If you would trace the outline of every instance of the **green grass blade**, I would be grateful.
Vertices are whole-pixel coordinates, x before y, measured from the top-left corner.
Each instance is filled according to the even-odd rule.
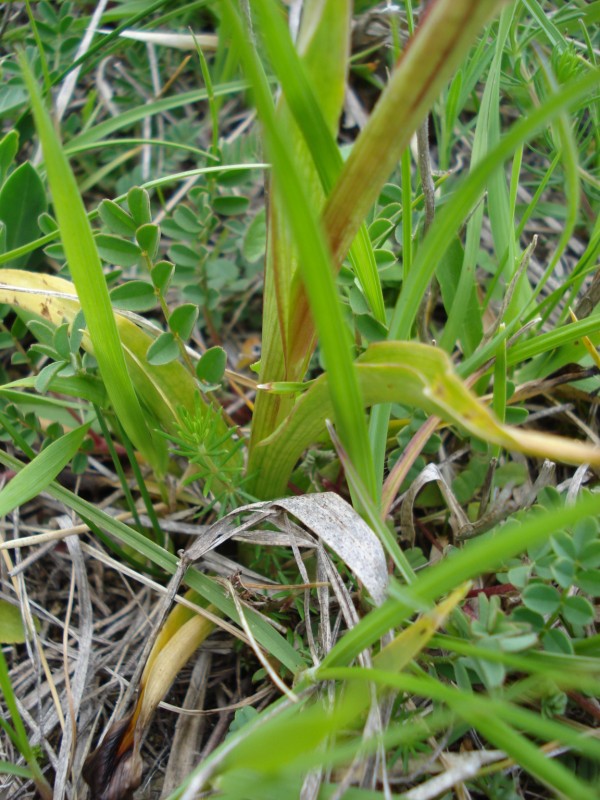
[[[146,104],[142,104],[119,115],[106,120],[86,130],[71,139],[68,144],[68,148],[79,148],[103,140],[108,136],[124,128],[128,128],[145,119],[177,108],[186,107],[207,100],[208,96],[207,90],[204,88],[174,95]],[[215,86],[213,90],[215,97],[241,93],[248,88],[245,81],[233,81],[228,83]]]
[[[279,186],[278,200],[286,216],[300,254],[300,267],[309,299],[330,379],[330,390],[339,434],[371,497],[376,497],[376,483],[364,411],[351,356],[349,334],[343,318],[334,281],[331,261],[323,231],[310,204],[287,143],[280,133],[267,81],[254,51],[247,41],[247,36],[231,1],[227,0],[222,7],[254,91],[256,105],[263,122],[266,140]]]
[[[71,460],[78,451],[89,428],[89,423],[75,429],[49,445],[15,476],[0,492],[0,517],[6,515],[15,508],[22,505],[36,496],[48,486]]]
[[[97,60],[92,58],[96,53],[103,50],[106,51],[109,45],[120,41],[120,36],[121,32],[136,25],[139,22],[143,22],[151,17],[155,11],[159,10],[162,6],[170,4],[168,0],[157,0],[153,3],[145,4],[144,10],[127,18],[124,22],[94,43],[76,60],[54,78],[52,85],[60,84],[71,71],[81,65],[85,64],[89,66],[90,60],[94,65],[104,54],[100,55]],[[156,24],[156,18],[151,21]]]
[[[470,210],[478,201],[491,174],[524,142],[544,128],[549,122],[564,110],[571,108],[589,96],[600,83],[600,70],[591,70],[588,74],[568,84],[552,95],[526,118],[515,124],[488,156],[481,161],[470,174],[461,181],[453,195],[452,202],[441,209],[420,248],[410,275],[401,293],[390,327],[390,337],[396,339],[408,338],[419,307],[420,300],[434,272],[439,259]]]
[[[395,341],[372,344],[354,362],[362,399],[366,406],[395,402],[420,408],[466,430],[482,440],[505,448],[572,463],[600,463],[600,448],[572,439],[501,425],[492,413],[456,375],[448,356],[441,349],[428,345]],[[299,398],[284,421],[262,445],[268,455],[257,483],[282,491],[297,460],[305,449],[322,438],[325,420],[331,417],[333,407],[329,387],[330,376],[326,373],[315,380]],[[268,390],[268,384],[258,387]]]
[[[119,137],[112,139],[106,139],[99,141],[95,141],[74,146],[70,143],[64,147],[64,151],[67,156],[70,156],[99,149],[112,147],[117,148],[127,146],[151,145],[152,146],[170,148],[187,152],[195,156],[213,160],[216,164],[219,160],[207,151],[199,148],[187,143],[166,140],[155,138],[131,137]]]
[[[30,776],[34,782],[42,800],[52,800],[53,794],[52,789],[46,780],[37,761],[34,750],[30,743],[22,720],[20,715],[10,679],[8,668],[3,652],[0,647],[0,691],[3,695],[6,706],[11,716],[14,728],[10,728],[6,722],[0,717],[0,721],[6,733],[10,735],[11,740],[14,736],[14,742],[27,762],[29,768]],[[7,772],[11,772],[10,768],[6,770]]]
[[[484,203],[479,203],[467,223],[463,262],[459,280],[440,342],[441,347],[451,353],[460,337],[465,355],[470,355],[481,338],[481,319],[475,320],[464,312],[475,289],[475,272],[479,257],[482,224],[484,215]],[[484,89],[474,137],[471,161],[472,170],[499,141],[500,95],[501,64],[514,10],[513,6],[503,11],[495,41],[495,52]],[[501,264],[508,256],[509,278],[515,259],[514,255],[515,247],[513,230],[508,211],[508,199],[503,166],[501,162],[489,177],[487,201],[497,259]]]
[[[268,204],[268,238],[265,278],[260,380],[301,380],[305,374],[316,343],[315,325],[299,267],[300,256],[284,211],[276,201]],[[303,66],[312,84],[318,117],[323,119],[329,136],[337,125],[342,107],[348,54],[349,14],[331,14],[342,6],[347,9],[348,0],[328,0],[324,3],[312,4],[303,15],[297,36]],[[295,122],[286,97],[281,93],[276,105],[276,116],[281,137],[285,139],[314,213],[319,215],[325,202],[325,196],[316,166],[299,127]],[[255,460],[256,444],[269,435],[290,409],[290,399],[258,396],[253,416],[251,442],[248,466],[250,478],[260,470]],[[275,178],[271,191],[277,196],[277,182]]]
[[[574,343],[584,336],[588,336],[596,341],[600,328],[600,319],[595,315],[576,322],[564,325],[552,331],[540,334],[525,341],[515,343],[507,352],[507,365],[513,365],[534,357]],[[569,360],[577,360],[577,354],[572,352],[565,356]],[[578,350],[580,355],[586,354],[585,348],[580,343]]]
[[[322,680],[339,679],[353,679],[371,680],[381,686],[406,692],[444,703],[471,726],[479,730],[490,742],[513,758],[515,762],[548,785],[556,789],[567,797],[594,800],[597,796],[592,786],[582,781],[558,761],[553,760],[510,725],[502,717],[516,718],[522,723],[533,715],[524,716],[511,714],[511,705],[498,700],[492,701],[482,695],[476,695],[447,686],[432,678],[393,673],[376,669],[354,668],[317,671]],[[541,724],[534,727],[556,733],[556,727]],[[573,742],[574,737],[570,735],[565,725],[565,738]],[[583,736],[576,739],[584,745]]]
[[[324,222],[335,258],[345,255],[360,225],[376,200],[383,185],[397,164],[413,133],[424,118],[439,92],[467,52],[473,41],[484,25],[502,4],[503,0],[439,0],[432,5],[390,79],[366,125],[357,139],[327,204],[324,214]]]
[[[560,145],[559,152],[563,163],[565,182],[566,215],[562,227],[562,231],[553,254],[541,278],[537,283],[535,288],[534,297],[538,296],[556,267],[568,246],[576,226],[578,218],[581,191],[580,185],[577,142],[573,133],[571,121],[567,113],[562,113],[557,116],[554,127]],[[550,89],[556,90],[556,81],[547,65],[543,65],[547,83]],[[568,316],[568,308],[564,308],[562,319]],[[553,307],[549,307],[545,312],[544,317],[548,316]]]
[[[324,191],[329,195],[344,165],[340,151],[318,103],[302,61],[297,53],[288,30],[272,0],[256,0],[254,6],[259,12],[261,34],[280,82],[289,107],[309,149],[319,174]],[[350,248],[349,256],[374,316],[384,324],[386,319],[382,291],[372,246],[364,222]],[[330,12],[335,15],[348,13],[340,2],[331,5]],[[329,25],[328,19],[323,19],[320,24]]]
[[[4,760],[0,760],[0,774],[8,774],[25,778],[30,780],[34,777],[32,771],[28,768],[19,766],[11,763]]]
[[[550,44],[561,52],[567,49],[569,45],[546,11],[543,10],[537,0],[522,0],[523,4],[539,26],[544,32]]]
[[[212,435],[226,438],[230,428],[218,410],[199,395],[195,376],[178,360],[162,365],[149,365],[146,355],[150,346],[156,340],[130,319],[117,312],[115,320],[128,371],[136,393],[145,406],[148,424],[153,428],[168,434],[177,435],[187,413],[198,419],[199,412],[205,415],[204,420]],[[72,325],[80,310],[74,285],[62,278],[17,270],[4,269],[0,275],[7,283],[0,285],[0,300],[22,309],[29,314],[36,314],[57,328],[64,322]],[[98,387],[92,382],[88,387],[82,379],[72,378],[63,380],[55,379],[56,386],[68,391],[70,387],[85,398],[97,403],[102,408],[108,408],[106,393],[100,393],[102,386],[97,379]],[[235,448],[228,447],[230,454],[229,467],[241,475],[243,468],[243,454]],[[95,356],[96,351],[88,333],[84,332],[81,342],[83,349]],[[219,491],[224,488],[217,476],[214,487]]]
[[[128,373],[100,261],[87,216],[72,173],[49,115],[45,108],[33,74],[23,55],[20,62],[23,75],[30,94],[33,113],[44,154],[47,173],[64,249],[85,317],[87,327],[93,342],[99,368],[112,404],[130,439],[159,475],[166,469],[166,445],[154,437],[148,427]]]

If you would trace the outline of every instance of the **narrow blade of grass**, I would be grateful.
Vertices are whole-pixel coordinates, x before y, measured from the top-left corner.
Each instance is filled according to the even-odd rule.
[[[9,513],[15,508],[27,502],[44,490],[71,460],[78,451],[89,428],[89,424],[81,426],[66,434],[43,450],[12,479],[0,492],[0,517],[4,516]]]
[[[344,669],[323,670],[322,679],[356,679],[371,680],[382,686],[406,692],[445,703],[471,726],[480,731],[489,741],[512,757],[515,762],[542,781],[560,792],[566,797],[593,800],[597,797],[595,789],[589,784],[581,780],[558,761],[551,759],[539,748],[503,719],[498,712],[506,708],[505,717],[510,717],[510,706],[500,701],[490,701],[485,696],[473,694],[447,686],[432,678],[393,673],[375,669],[348,668]],[[572,741],[567,728],[564,735]],[[523,716],[518,716],[519,722],[523,724]],[[553,726],[549,739],[556,730]]]
[[[267,142],[279,188],[278,201],[283,209],[296,241],[300,257],[300,267],[314,317],[330,379],[330,390],[340,437],[371,496],[376,497],[375,476],[365,417],[352,361],[349,336],[342,314],[333,277],[332,265],[322,229],[309,202],[286,142],[280,134],[269,88],[261,66],[253,49],[249,46],[246,34],[232,3],[227,0],[223,7],[247,74],[255,92],[255,101],[263,122]]]
[[[158,475],[162,475],[166,467],[166,445],[151,434],[126,368],[125,360],[101,264],[87,216],[72,173],[49,115],[45,108],[33,74],[23,54],[19,60],[23,75],[30,94],[33,114],[44,154],[47,173],[68,265],[76,287],[103,380],[115,411],[132,442],[151,464]]]
[[[561,112],[576,105],[591,94],[600,82],[600,70],[591,70],[590,72],[550,95],[544,103],[532,111],[528,117],[515,124],[496,146],[457,187],[452,199],[438,214],[435,221],[420,248],[406,284],[403,288],[390,325],[390,338],[406,339],[409,335],[423,294],[434,272],[441,255],[445,251],[462,222],[479,199],[489,177],[520,145],[542,129]]]
[[[358,229],[409,142],[411,136],[423,119],[443,86],[466,53],[483,26],[501,6],[504,0],[440,0],[432,5],[400,61],[366,125],[357,140],[328,201],[324,214],[324,224],[329,236],[335,258],[345,254]]]
[[[290,109],[309,149],[319,174],[324,191],[327,195],[333,188],[343,166],[341,153],[320,109],[304,66],[295,49],[289,33],[272,0],[257,0],[254,5],[260,12],[261,33],[271,60],[275,68]],[[374,315],[379,320],[385,324],[385,311],[382,291],[372,246],[364,222],[351,246],[349,256]],[[346,8],[332,6],[331,13],[338,15],[348,13]],[[329,25],[325,18],[320,24]]]

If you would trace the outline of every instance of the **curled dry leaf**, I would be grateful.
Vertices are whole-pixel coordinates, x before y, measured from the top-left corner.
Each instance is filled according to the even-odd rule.
[[[425,485],[431,482],[436,482],[450,512],[450,522],[454,535],[458,536],[466,530],[470,530],[472,526],[446,480],[436,464],[428,464],[411,484],[403,500],[401,508],[401,526],[404,534],[412,546],[415,540],[415,532],[413,518],[413,509],[416,496]]]
[[[375,602],[380,605],[385,598],[388,576],[385,555],[381,543],[371,529],[352,507],[336,494],[330,492],[280,499],[268,505],[283,509],[297,518],[306,528],[317,536],[337,554],[363,584]]]

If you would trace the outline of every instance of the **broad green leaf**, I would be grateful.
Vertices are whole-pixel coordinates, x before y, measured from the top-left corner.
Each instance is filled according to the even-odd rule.
[[[576,581],[577,586],[583,590],[587,594],[595,598],[600,596],[600,571],[596,570],[583,570],[577,574]]]
[[[159,366],[166,365],[176,360],[180,354],[179,347],[175,338],[171,332],[164,332],[157,337],[148,348],[146,355],[148,363],[152,366]]]
[[[113,234],[130,237],[134,235],[137,227],[132,217],[119,205],[111,200],[105,199],[100,204],[98,208],[98,212],[101,219]]]
[[[217,182],[222,186],[235,186],[247,182],[250,174],[249,171],[239,170],[241,171],[232,171],[228,169],[224,169],[223,171],[217,174]]]
[[[367,342],[386,341],[388,331],[386,327],[369,314],[360,314],[354,317],[354,322],[358,331],[364,338]]]
[[[119,285],[110,291],[111,301],[116,308],[138,312],[147,311],[155,307],[157,303],[157,298],[153,286],[146,281],[138,280],[132,280]]]
[[[38,238],[39,232],[37,221],[39,215],[46,211],[47,206],[46,193],[44,186],[36,170],[29,162],[25,162],[14,170],[4,183],[0,191],[0,220],[6,225],[6,250],[17,248]],[[28,262],[28,256],[24,256],[11,262],[13,267],[23,266]]]
[[[152,222],[150,199],[147,190],[139,187],[134,187],[127,193],[127,203],[131,214],[137,226],[141,226]]]
[[[566,597],[563,604],[562,612],[563,618],[573,625],[582,626],[593,624],[594,619],[594,608],[588,599],[578,595]]]
[[[70,357],[71,353],[69,331],[67,322],[55,329],[53,340],[53,345],[60,357],[67,361]]]
[[[124,267],[131,267],[136,266],[139,262],[142,254],[139,246],[133,242],[111,234],[97,234],[94,238],[100,257],[105,261],[113,265]]]
[[[264,256],[266,245],[266,227],[265,212],[263,208],[255,216],[248,228],[244,237],[242,248],[242,253],[245,259],[251,263],[254,263]]]
[[[174,265],[170,262],[166,261],[159,261],[153,268],[151,272],[152,281],[155,287],[164,295],[166,294],[175,269]]]
[[[451,424],[456,424],[478,438],[508,449],[572,463],[600,463],[600,448],[563,437],[501,425],[492,413],[458,378],[447,355],[436,347],[416,343],[396,342],[373,343],[355,362],[361,397],[365,406],[389,402],[395,402],[421,408]],[[257,482],[262,491],[269,484],[277,494],[284,492],[287,481],[296,462],[306,448],[323,437],[325,420],[333,415],[328,374],[323,374],[298,399],[284,423],[261,445],[267,457]]]
[[[26,638],[26,634],[21,613],[18,607],[4,600],[0,600],[0,643],[7,644],[17,644],[25,642]]]
[[[23,87],[19,85],[11,85],[4,88],[0,96],[0,117],[5,115],[14,113],[14,111],[27,102],[29,98],[27,93]]]
[[[53,244],[44,248],[44,252],[48,257],[57,261],[60,263],[65,263],[66,258],[63,246],[60,244]]]
[[[170,330],[179,336],[182,341],[187,342],[191,335],[199,313],[198,305],[192,304],[182,304],[175,309],[170,316],[168,321]]]
[[[160,230],[159,226],[151,223],[148,223],[139,227],[136,232],[136,240],[146,256],[152,261],[154,260],[158,252],[160,241]]]
[[[188,245],[176,243],[170,247],[168,253],[169,257],[177,266],[197,269],[200,262],[200,258],[199,253]]]
[[[235,195],[230,195],[228,196],[222,196],[214,198],[212,206],[214,212],[223,216],[233,216],[246,213],[249,205],[249,198]]]
[[[200,380],[210,384],[217,384],[222,380],[227,362],[227,355],[224,349],[218,346],[207,349],[201,357],[196,366],[196,375]]]
[[[51,234],[58,233],[58,225],[55,219],[51,215],[44,211],[38,218],[38,223],[39,227],[43,234]]]
[[[48,364],[40,370],[35,379],[35,390],[41,394],[46,392],[53,379],[67,366],[67,362],[61,361],[56,361]]]
[[[77,428],[53,442],[40,453],[4,486],[0,493],[0,516],[4,516],[9,513],[15,508],[24,504],[46,489],[48,485],[62,470],[71,460],[80,447],[89,428],[89,423]]]
[[[174,223],[186,233],[190,233],[198,236],[202,231],[203,225],[197,214],[190,208],[180,204],[174,211],[172,217]]]
[[[31,319],[27,321],[27,326],[39,342],[46,345],[53,345],[54,341],[54,333],[55,329],[52,324],[44,320]],[[11,274],[7,270],[6,275]]]
[[[15,130],[11,130],[5,134],[3,138],[0,141],[0,183],[2,183],[11,164],[18,150],[19,136],[18,132]]]
[[[554,579],[560,588],[564,589],[568,589],[574,584],[575,570],[575,565],[571,559],[565,558],[558,558],[551,566],[551,571]]]
[[[522,599],[525,606],[542,615],[552,614],[560,607],[560,595],[558,591],[555,587],[539,582],[532,582],[524,590],[522,594]]]

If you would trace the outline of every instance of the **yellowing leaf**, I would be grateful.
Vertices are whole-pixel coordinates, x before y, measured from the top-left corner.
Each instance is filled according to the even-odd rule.
[[[465,596],[469,588],[469,584],[465,584],[454,591],[430,611],[421,616],[386,645],[374,659],[373,664],[374,668],[389,671],[399,672],[424,649],[433,635],[445,622],[449,615]]]
[[[450,424],[456,424],[478,438],[507,449],[573,464],[587,463],[600,466],[600,448],[569,438],[502,425],[492,412],[458,377],[447,354],[434,346],[411,342],[381,342],[373,344],[354,362],[364,406],[392,402],[418,407]],[[326,419],[334,417],[329,393],[328,378],[324,373],[297,400],[287,418],[273,434],[262,442],[261,446],[268,447],[269,457],[265,462],[255,490],[260,494],[271,490],[275,496],[284,492],[288,478],[297,460],[305,449],[324,435]]]

